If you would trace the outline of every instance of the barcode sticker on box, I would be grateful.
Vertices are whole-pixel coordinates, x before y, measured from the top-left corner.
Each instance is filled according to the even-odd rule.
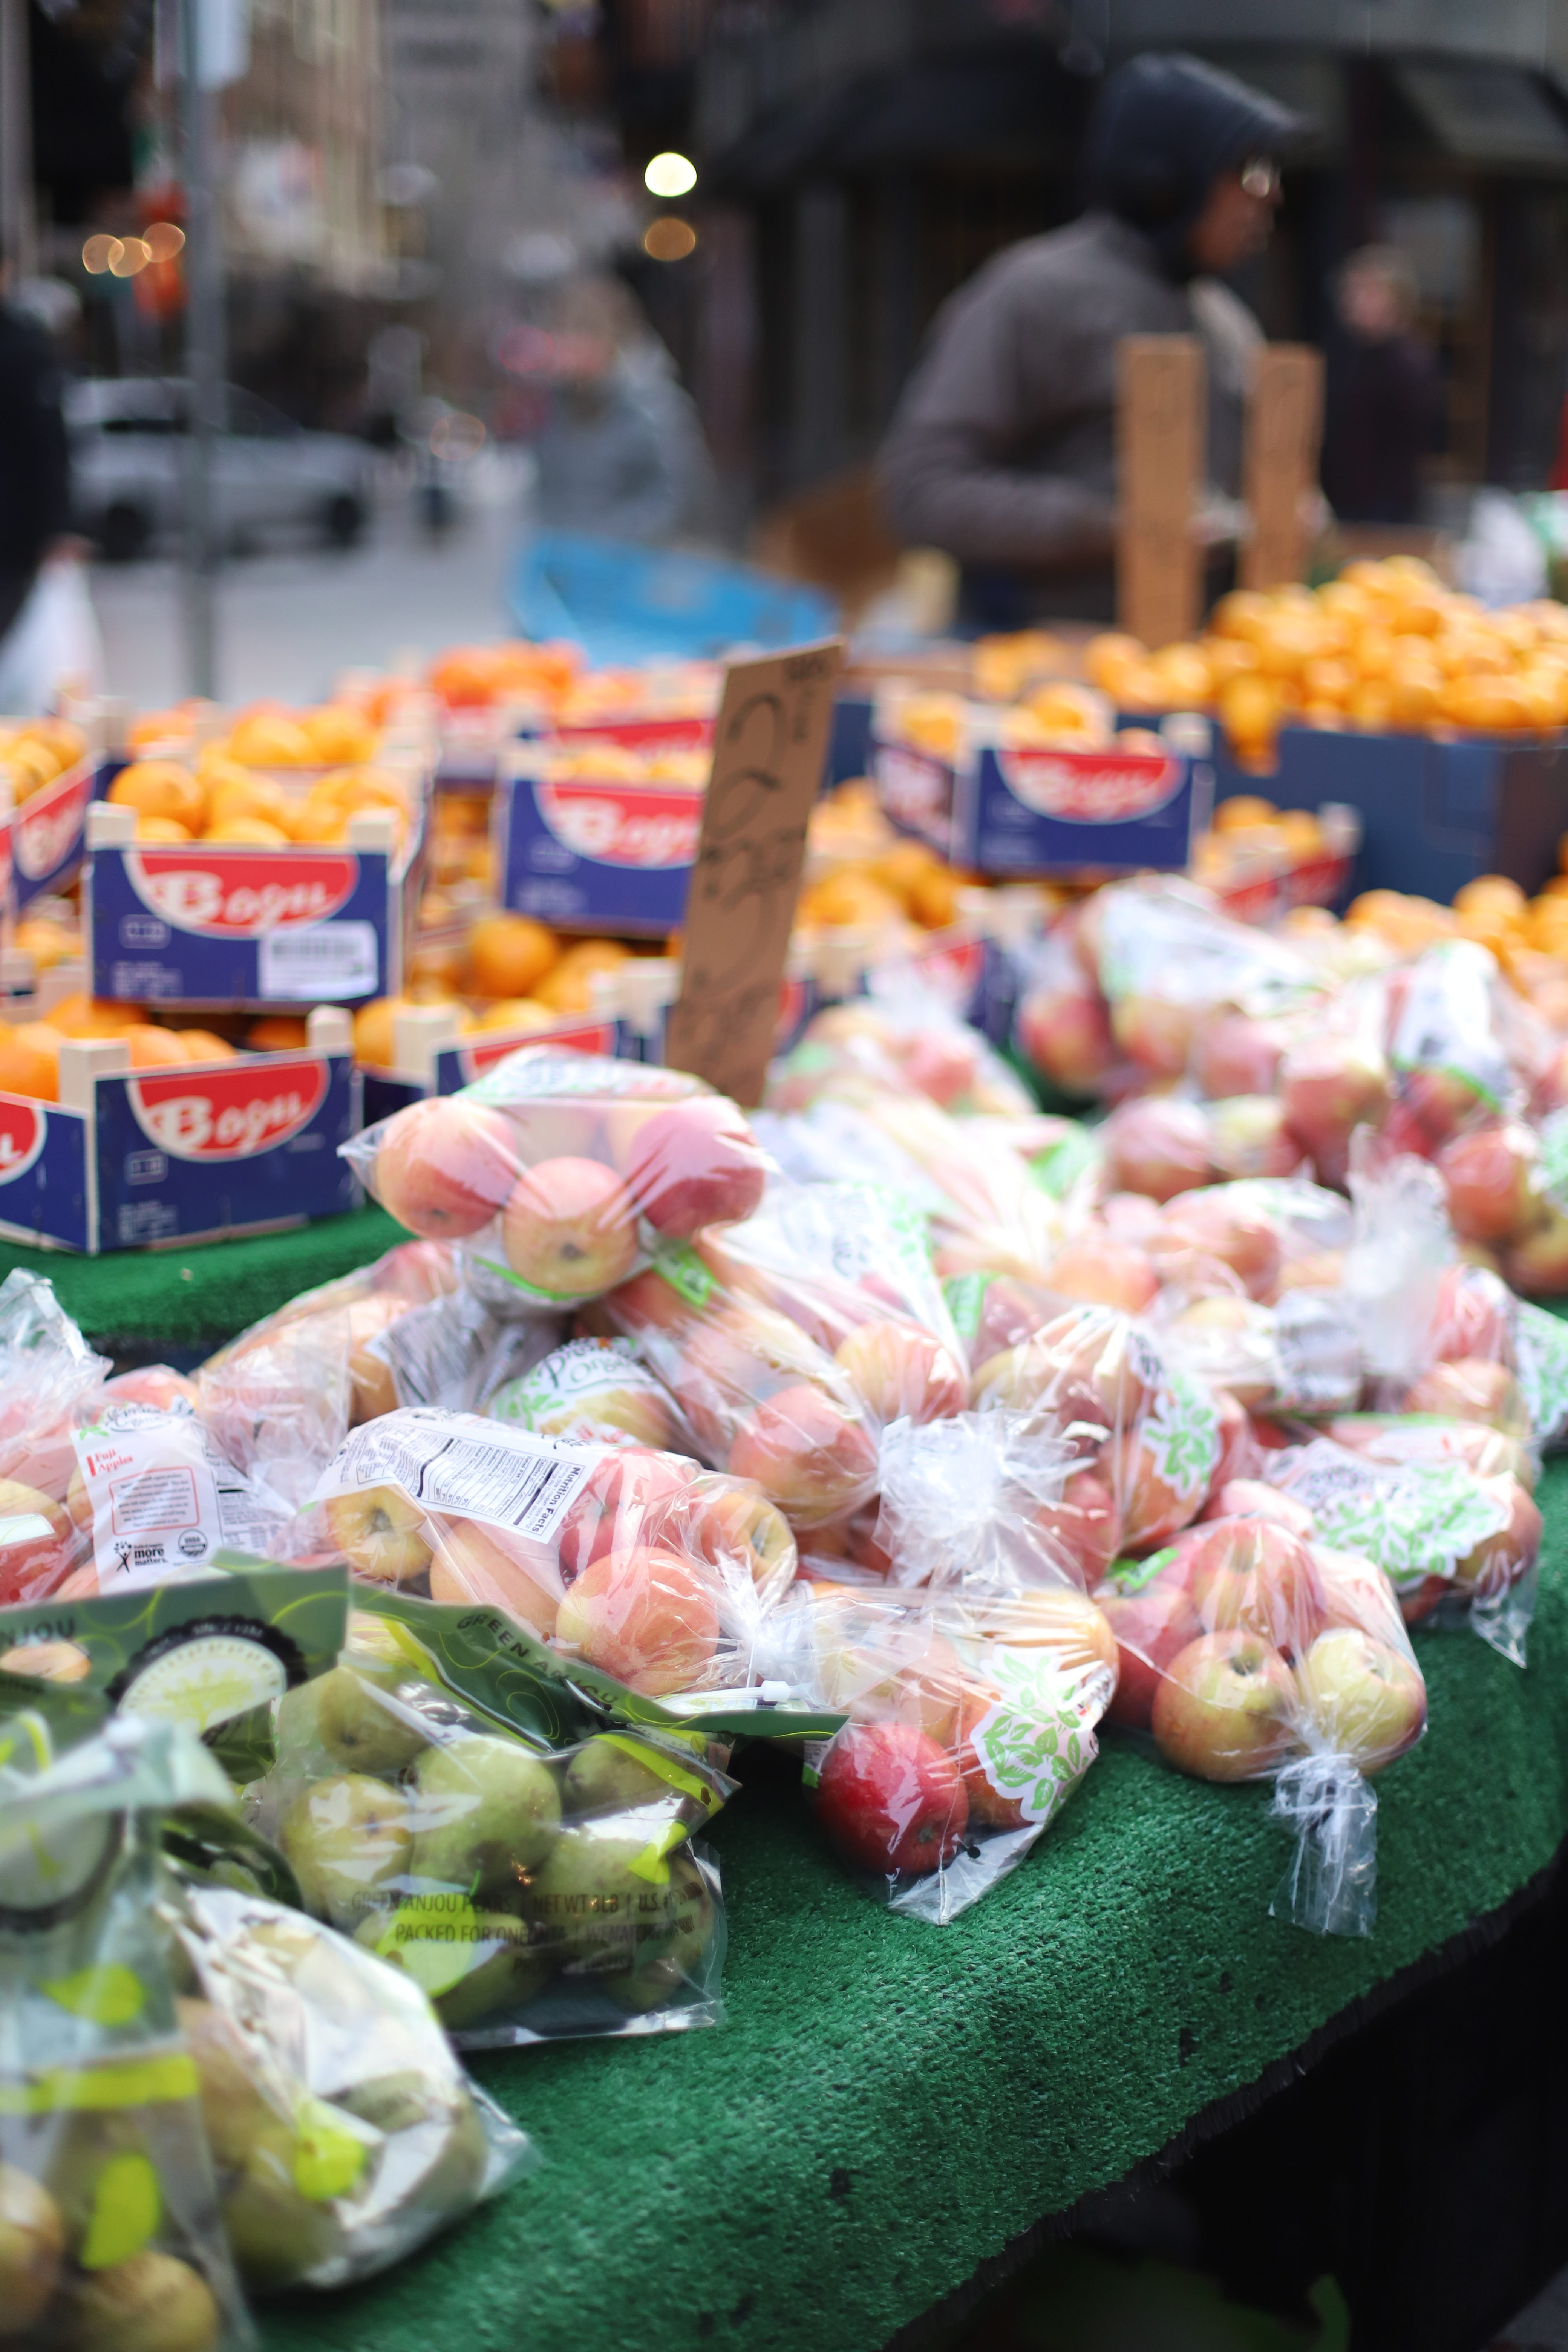
[[[374,924],[363,919],[308,925],[279,927],[262,933],[258,941],[258,993],[261,998],[287,1001],[330,1001],[375,993],[380,982],[377,935]]]
[[[454,1513],[516,1530],[539,1542],[552,1542],[595,1468],[610,1455],[607,1448],[565,1446],[466,1414],[409,1409],[383,1416],[353,1433],[319,1483],[313,1501],[374,1486],[394,1486],[430,1510]]]

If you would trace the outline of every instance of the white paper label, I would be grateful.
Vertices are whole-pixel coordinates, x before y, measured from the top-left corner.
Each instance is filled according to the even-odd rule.
[[[374,1486],[394,1486],[430,1509],[488,1521],[542,1542],[551,1542],[595,1468],[608,1456],[608,1448],[565,1448],[551,1441],[466,1416],[414,1410],[385,1415],[353,1433],[323,1475],[313,1500]]]
[[[279,927],[262,933],[258,943],[258,993],[261,998],[283,1001],[324,1001],[374,994],[381,984],[375,928],[368,919],[353,919],[310,925]]]
[[[497,1326],[484,1308],[469,1297],[452,1295],[411,1308],[370,1339],[367,1350],[391,1370],[399,1403],[405,1406],[438,1405],[459,1409],[470,1402],[469,1391],[487,1349],[493,1344]]]
[[[75,1433],[73,1443],[91,1507],[95,1556],[101,1590],[138,1588],[205,1572],[213,1551],[224,1547],[266,1550],[279,1522],[242,1474],[228,1462],[202,1424],[192,1416],[142,1406],[111,1408],[100,1423]]]

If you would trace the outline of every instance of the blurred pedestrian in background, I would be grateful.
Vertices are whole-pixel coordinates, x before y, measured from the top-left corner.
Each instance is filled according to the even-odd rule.
[[[1443,383],[1435,355],[1415,331],[1417,288],[1410,264],[1394,247],[1373,245],[1353,252],[1341,267],[1337,283],[1338,324],[1326,348],[1325,420],[1321,467],[1322,487],[1335,515],[1344,521],[1392,525],[1415,523],[1421,516],[1422,460],[1442,446],[1444,426]]]
[[[1128,335],[1197,333],[1206,349],[1209,537],[1220,536],[1222,501],[1238,494],[1243,408],[1250,356],[1262,337],[1255,318],[1218,278],[1264,247],[1279,194],[1279,159],[1301,135],[1303,121],[1260,91],[1193,57],[1149,54],[1135,58],[1110,76],[1097,101],[1085,144],[1087,214],[1069,226],[1018,243],[994,258],[940,312],[882,450],[880,472],[889,516],[905,543],[944,549],[962,565],[961,613],[970,626],[1009,629],[1049,614],[1110,620],[1115,610],[1117,345]]]
[[[545,415],[533,445],[538,469],[537,515],[542,527],[656,543],[701,531],[710,521],[711,469],[694,404],[679,383],[668,352],[643,319],[628,291],[613,278],[581,279],[564,290],[556,311]]]
[[[0,263],[0,713],[40,716],[68,686],[85,692],[100,683],[101,650],[85,582],[82,541],[70,536],[71,510],[68,442],[62,410],[62,378],[46,330],[9,295],[9,271]]]

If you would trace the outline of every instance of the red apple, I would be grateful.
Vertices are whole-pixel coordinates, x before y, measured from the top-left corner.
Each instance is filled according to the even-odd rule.
[[[1426,1727],[1426,1694],[1419,1670],[1407,1654],[1356,1627],[1342,1625],[1321,1632],[1298,1664],[1297,1675],[1304,1715],[1318,1737],[1333,1753],[1346,1755],[1365,1773],[1374,1773],[1411,1747]]]
[[[1504,1257],[1503,1269],[1510,1285],[1519,1293],[1531,1297],[1568,1295],[1568,1216],[1553,1207],[1541,1225],[1512,1244]]]
[[[1209,1155],[1215,1171],[1227,1179],[1282,1177],[1296,1173],[1303,1165],[1304,1153],[1288,1126],[1282,1104],[1276,1098],[1256,1096],[1239,1096],[1214,1102],[1208,1108]]]
[[[1237,1097],[1268,1097],[1273,1095],[1285,1043],[1277,1024],[1239,1012],[1223,1011],[1207,1016],[1199,1027],[1194,1042],[1193,1077],[1204,1095],[1216,1100]]]
[[[1446,1266],[1439,1280],[1433,1331],[1433,1352],[1439,1360],[1479,1357],[1503,1362],[1512,1356],[1515,1307],[1507,1285],[1497,1274],[1468,1263]]]
[[[1143,1251],[1101,1237],[1087,1235],[1059,1250],[1043,1276],[1046,1286],[1061,1297],[1109,1306],[1136,1314],[1147,1309],[1158,1294],[1161,1283]]]
[[[1212,1507],[1216,1496],[1230,1483],[1248,1479],[1258,1465],[1258,1450],[1248,1412],[1228,1391],[1220,1388],[1213,1392],[1219,1423],[1219,1454],[1204,1508],[1204,1517],[1221,1515]]]
[[[755,1585],[769,1592],[787,1589],[797,1570],[795,1539],[781,1512],[755,1486],[727,1477],[705,1475],[695,1482],[685,1520],[685,1548],[694,1556],[721,1570],[733,1563],[743,1565]]]
[[[1142,1584],[1130,1589],[1114,1580],[1102,1585],[1095,1596],[1118,1644],[1118,1686],[1108,1710],[1108,1719],[1130,1727],[1149,1728],[1158,1685],[1172,1659],[1202,1635],[1204,1629],[1194,1602],[1184,1565],[1173,1563]]]
[[[1494,1596],[1524,1574],[1539,1555],[1542,1531],[1542,1516],[1525,1486],[1512,1477],[1495,1477],[1479,1482],[1509,1509],[1507,1525],[1481,1540],[1457,1564],[1454,1587],[1468,1598]]]
[[[837,1516],[866,1498],[876,1475],[877,1453],[866,1425],[818,1389],[802,1381],[766,1399],[739,1426],[731,1444],[726,1466],[732,1476],[753,1479],[791,1520],[826,1519]]]
[[[1035,991],[1023,1001],[1017,1018],[1018,1046],[1032,1066],[1067,1095],[1088,1096],[1095,1092],[1097,1081],[1110,1067],[1116,1055],[1107,1008],[1097,994],[1068,989]]]
[[[637,1545],[609,1553],[591,1562],[567,1590],[556,1617],[556,1643],[646,1696],[664,1696],[695,1686],[708,1674],[719,1644],[719,1617],[709,1572],[668,1549]]]
[[[1258,1634],[1285,1656],[1300,1656],[1320,1632],[1323,1622],[1321,1582],[1310,1548],[1299,1535],[1272,1517],[1242,1517],[1209,1524],[1186,1555],[1193,1598],[1206,1631],[1241,1629]]]
[[[614,1550],[665,1543],[673,1507],[689,1494],[698,1474],[694,1466],[638,1446],[618,1449],[597,1466],[568,1510],[558,1538],[561,1576],[568,1585],[594,1560]]]
[[[1236,1476],[1218,1486],[1205,1507],[1201,1523],[1206,1526],[1222,1519],[1255,1519],[1271,1521],[1309,1542],[1315,1533],[1315,1521],[1308,1507],[1258,1477]]]
[[[705,1226],[738,1222],[752,1215],[762,1202],[768,1163],[746,1120],[733,1104],[721,1097],[702,1096],[670,1103],[637,1127],[624,1162],[626,1183],[639,1211],[667,1238],[687,1239]]]
[[[1121,1523],[1113,1493],[1094,1469],[1079,1468],[1068,1474],[1058,1503],[1043,1505],[1033,1515],[1032,1525],[1038,1529],[1065,1573],[1091,1591],[1097,1586],[1121,1549]]]
[[[195,1410],[197,1401],[197,1388],[192,1380],[163,1364],[137,1368],[114,1376],[103,1383],[101,1394],[105,1403],[139,1403],[167,1411],[184,1405]]]
[[[975,1328],[967,1343],[971,1364],[980,1364],[999,1352],[1019,1343],[1044,1327],[1057,1311],[1051,1304],[1020,1282],[1004,1276],[983,1276],[979,1277],[983,1286]]]
[[[1027,1825],[1027,1817],[1017,1801],[1001,1794],[987,1779],[973,1734],[993,1706],[1001,1704],[1003,1694],[993,1685],[970,1684],[963,1688],[956,1741],[957,1756],[972,1824],[999,1831],[1020,1830]]]
[[[500,1112],[455,1096],[417,1102],[393,1116],[381,1132],[370,1187],[391,1214],[415,1233],[437,1240],[461,1239],[479,1233],[507,1201],[519,1177],[519,1137],[513,1124]]]
[[[546,1297],[568,1301],[609,1290],[627,1276],[637,1255],[637,1213],[616,1171],[593,1160],[558,1159],[541,1162],[521,1173],[507,1199],[502,1217],[502,1245],[508,1264],[519,1279]]]
[[[1474,1117],[1481,1104],[1477,1088],[1461,1075],[1443,1068],[1426,1066],[1408,1071],[1402,1079],[1399,1091],[1400,1105],[1426,1138],[1428,1150],[1450,1139],[1464,1123]]]
[[[1202,1111],[1194,1105],[1155,1096],[1130,1100],[1112,1112],[1100,1130],[1106,1152],[1106,1181],[1110,1187],[1142,1193],[1161,1202],[1207,1181],[1211,1175],[1207,1124]]]
[[[1295,1679],[1284,1659],[1258,1634],[1239,1628],[1208,1633],[1189,1643],[1171,1660],[1154,1696],[1151,1725],[1157,1743],[1169,1762],[1197,1777],[1226,1783],[1267,1773],[1294,1743],[1298,1697]]]
[[[969,1825],[969,1802],[956,1759],[912,1724],[848,1724],[835,1738],[822,1761],[816,1795],[816,1810],[826,1832],[846,1859],[857,1867],[885,1875],[929,1874],[950,1862],[962,1846]]]
[[[1437,1152],[1436,1163],[1445,1183],[1448,1208],[1456,1231],[1464,1238],[1482,1242],[1505,1242],[1524,1237],[1542,1221],[1545,1206],[1538,1192],[1540,1148],[1531,1131],[1519,1120],[1498,1120],[1455,1137]]]
[[[862,1324],[850,1331],[835,1350],[835,1358],[875,1418],[886,1424],[903,1417],[922,1423],[963,1411],[967,1403],[967,1379],[960,1364],[938,1337],[910,1321],[888,1319]]]
[[[410,1302],[401,1297],[374,1292],[352,1303],[347,1311],[350,1348],[351,1426],[356,1426],[395,1409],[399,1402],[391,1367],[371,1351],[370,1342],[409,1310]]]

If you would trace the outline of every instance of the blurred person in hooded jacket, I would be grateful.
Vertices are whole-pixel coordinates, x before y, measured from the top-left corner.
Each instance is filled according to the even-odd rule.
[[[694,404],[679,382],[668,352],[643,323],[629,295],[612,280],[585,280],[568,290],[557,313],[544,415],[532,445],[538,470],[537,519],[546,528],[656,543],[700,531],[710,520],[711,467]]]
[[[995,257],[940,310],[881,451],[879,471],[889,514],[905,543],[943,549],[961,564],[961,616],[973,627],[1007,630],[1052,615],[1110,621],[1115,614],[1117,345],[1128,335],[1197,334],[1205,347],[1207,381],[1207,477],[1212,508],[1239,493],[1247,372],[1262,333],[1251,312],[1218,278],[1263,249],[1279,195],[1279,162],[1304,132],[1303,120],[1237,79],[1189,56],[1139,56],[1108,78],[1090,118],[1083,160],[1089,210],[1071,226],[1015,244]]]
[[[47,337],[35,320],[7,299],[7,273],[0,264],[0,646],[22,611],[45,559],[68,531],[70,516],[68,446],[61,404],[62,378]]]

